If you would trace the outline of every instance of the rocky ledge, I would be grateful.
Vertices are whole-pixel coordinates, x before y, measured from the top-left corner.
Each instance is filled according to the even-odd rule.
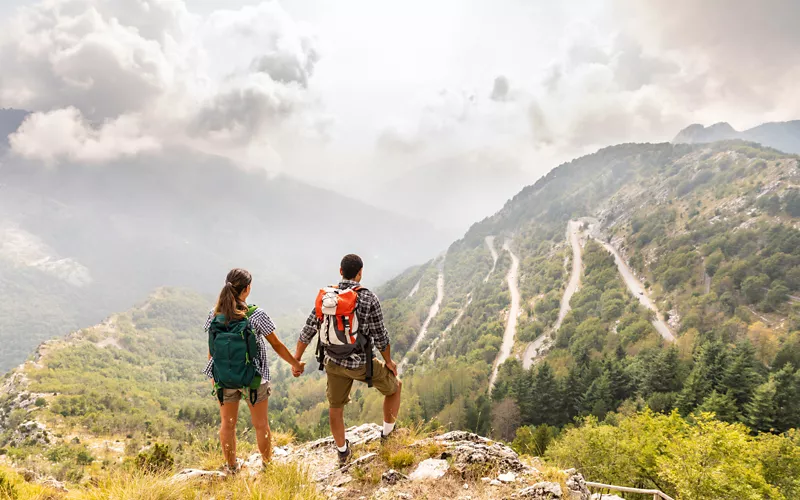
[[[274,461],[301,463],[330,499],[409,499],[430,497],[431,494],[462,500],[495,499],[560,500],[590,500],[591,496],[582,475],[573,470],[559,471],[554,479],[552,470],[548,477],[557,481],[543,481],[543,474],[534,463],[526,463],[508,446],[468,432],[456,431],[403,443],[401,448],[412,452],[415,461],[404,470],[396,470],[388,466],[379,443],[381,428],[373,423],[347,429],[347,435],[355,452],[354,459],[344,467],[338,467],[332,437],[308,443],[274,448]],[[173,477],[177,481],[217,480],[226,478],[223,472],[187,469]],[[256,475],[264,468],[260,455],[255,454],[242,463],[242,473]]]

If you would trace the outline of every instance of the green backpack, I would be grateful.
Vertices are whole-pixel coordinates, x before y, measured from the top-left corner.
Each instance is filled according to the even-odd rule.
[[[255,334],[249,324],[249,319],[258,307],[254,305],[249,305],[245,318],[238,321],[227,322],[225,316],[220,314],[216,315],[210,324],[208,335],[209,351],[214,361],[213,366],[214,391],[222,405],[224,389],[249,389],[250,402],[254,405],[257,398],[257,391],[261,383],[261,376],[256,372],[254,360],[258,352],[258,347]]]

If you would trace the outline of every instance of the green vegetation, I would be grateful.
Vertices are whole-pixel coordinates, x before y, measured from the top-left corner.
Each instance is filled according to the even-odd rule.
[[[800,496],[800,436],[796,431],[783,435],[762,434],[752,435],[744,425],[727,423],[714,419],[712,414],[703,413],[686,420],[676,412],[667,415],[644,412],[631,415],[612,414],[602,423],[592,416],[582,420],[579,426],[567,430],[547,451],[547,457],[560,466],[576,467],[595,481],[659,489],[678,499],[709,500],[723,498],[752,499],[792,499]]]

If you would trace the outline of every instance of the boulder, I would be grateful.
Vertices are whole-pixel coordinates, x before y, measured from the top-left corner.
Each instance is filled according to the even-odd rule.
[[[48,488],[61,492],[67,493],[68,491],[64,482],[59,481],[54,478],[50,477],[40,481],[39,485],[40,484]]]
[[[409,479],[416,481],[423,480],[438,479],[444,476],[450,467],[448,462],[446,460],[438,459],[426,459],[419,464],[409,477]]]
[[[512,483],[516,481],[516,475],[512,472],[507,472],[509,473],[500,474],[497,479],[501,482],[506,483]]]
[[[573,472],[566,480],[566,484],[568,492],[568,496],[569,500],[590,500],[591,494],[586,484],[584,477],[579,473]]]
[[[224,473],[219,471],[210,471],[198,469],[186,469],[173,476],[172,480],[176,482],[181,482],[191,480],[216,480],[223,479],[228,476]]]
[[[393,469],[390,469],[382,474],[382,481],[390,485],[394,485],[402,481],[409,480],[408,476],[405,475]]]
[[[558,483],[550,482],[540,482],[519,491],[514,497],[518,499],[533,500],[558,500],[562,499],[562,491],[561,487]]]
[[[346,437],[349,441],[351,446],[356,446],[379,440],[382,432],[382,427],[373,423],[368,423],[358,426],[352,427],[346,430]],[[330,436],[313,442],[308,445],[308,449],[316,449],[322,447],[334,445],[333,437]]]

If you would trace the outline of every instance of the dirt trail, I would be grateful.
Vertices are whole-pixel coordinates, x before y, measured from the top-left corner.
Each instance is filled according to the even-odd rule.
[[[465,305],[460,309],[457,315],[454,319],[444,330],[441,335],[441,338],[436,340],[436,342],[429,348],[430,352],[430,360],[433,361],[436,355],[438,344],[441,340],[445,338],[450,331],[455,327],[464,315],[468,306],[472,303],[472,294],[470,293],[467,297],[467,301]]]
[[[520,310],[521,296],[518,285],[518,277],[520,264],[519,259],[512,251],[510,245],[511,240],[506,240],[503,249],[509,253],[512,263],[507,276],[508,287],[511,295],[511,304],[507,320],[505,332],[500,350],[494,364],[490,380],[489,388],[491,392],[494,385],[500,365],[507,360],[511,353],[515,341],[517,322]]]
[[[421,278],[415,285],[410,292],[407,297],[408,298],[412,298],[419,290],[421,283]]]
[[[486,244],[488,247],[492,257],[493,261],[493,265],[491,269],[485,278],[483,282],[488,282],[489,278],[493,273],[496,267],[496,264],[499,257],[497,252],[494,246],[494,242],[495,236],[487,236],[485,239]]]
[[[437,296],[429,311],[429,313],[420,330],[418,335],[406,355],[398,366],[398,374],[402,373],[408,362],[408,354],[409,354],[415,351],[421,341],[423,340],[432,321],[438,313],[444,296],[444,258],[440,264],[437,282]]]
[[[645,288],[626,263],[615,247],[608,243],[594,236],[593,236],[602,246],[614,256],[615,262],[621,275],[626,285],[630,291],[639,301],[643,305],[655,313],[652,323],[660,335],[666,340],[670,342],[675,342],[675,337],[659,312],[656,305],[645,292]]]

